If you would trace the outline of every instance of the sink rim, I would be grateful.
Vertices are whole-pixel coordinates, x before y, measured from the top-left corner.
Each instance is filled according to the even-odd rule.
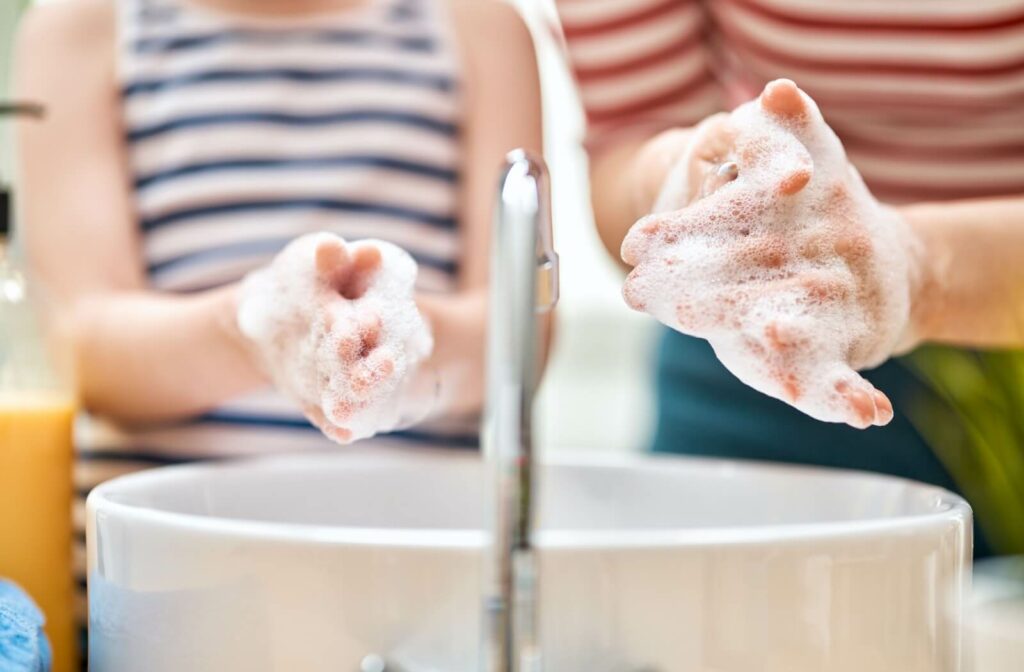
[[[539,530],[536,546],[546,551],[566,551],[723,546],[746,546],[873,536],[883,532],[919,533],[931,526],[944,526],[955,520],[969,521],[973,511],[963,498],[940,487],[883,474],[852,470],[744,460],[652,454],[607,455],[573,450],[542,458],[541,466],[636,467],[653,463],[696,464],[719,473],[768,471],[783,474],[816,474],[902,484],[922,496],[936,497],[935,508],[923,513],[857,520],[702,528],[614,530]],[[87,519],[112,515],[166,529],[177,529],[195,534],[278,543],[296,543],[329,546],[355,546],[462,551],[480,551],[487,545],[487,534],[484,530],[458,529],[344,527],[315,524],[271,522],[169,511],[116,501],[111,497],[127,484],[136,489],[150,483],[187,478],[190,473],[286,462],[294,467],[304,462],[335,458],[339,452],[315,452],[254,457],[162,467],[116,477],[95,487],[86,499]],[[349,449],[343,454],[350,459],[370,459],[383,464],[392,459],[407,463],[441,459],[478,459],[476,453],[463,450],[421,449],[412,453],[401,450],[371,448]]]

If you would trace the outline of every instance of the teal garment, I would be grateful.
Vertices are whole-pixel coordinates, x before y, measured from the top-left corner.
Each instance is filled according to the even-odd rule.
[[[896,359],[863,375],[891,398],[897,414],[888,426],[859,430],[843,425],[820,422],[741,383],[720,363],[707,342],[666,329],[658,354],[657,381],[658,416],[653,448],[656,452],[792,463],[862,470],[894,475],[936,485],[959,493],[951,476],[900,409],[908,407],[913,396],[924,392],[920,382]],[[990,555],[989,546],[975,523],[975,558]]]

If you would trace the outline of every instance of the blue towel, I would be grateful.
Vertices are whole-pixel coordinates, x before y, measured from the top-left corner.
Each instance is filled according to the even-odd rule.
[[[0,672],[48,672],[51,668],[51,652],[49,643],[43,631],[45,620],[42,613],[25,592],[12,583],[0,579]]]

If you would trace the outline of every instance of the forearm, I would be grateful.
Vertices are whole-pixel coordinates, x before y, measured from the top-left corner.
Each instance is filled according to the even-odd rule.
[[[145,292],[121,293],[81,298],[73,308],[75,338],[80,392],[85,406],[91,410],[123,422],[147,422],[171,420],[201,412],[236,395],[256,388],[265,382],[236,327],[235,286],[194,295],[172,296]]]
[[[421,294],[417,299],[418,306],[432,326],[435,342],[434,352],[427,364],[438,378],[440,390],[437,414],[463,414],[479,410],[484,402],[486,381],[485,377],[488,306],[488,290],[482,287],[451,295]],[[539,346],[538,359],[542,366],[546,363],[553,332],[552,313],[538,315]]]
[[[422,294],[417,297],[417,304],[432,327],[434,339],[434,352],[425,364],[426,370],[437,377],[439,386],[437,412],[459,414],[471,412],[480,408],[484,394],[484,366],[486,343],[487,302],[486,289],[481,288],[452,295]]]
[[[919,270],[913,302],[912,329],[919,340],[984,347],[1012,347],[1024,344],[1024,196],[943,203],[917,204],[901,208],[901,212],[921,244],[918,264]]]
[[[654,135],[622,136],[616,142],[591,150],[591,198],[597,230],[604,245],[615,260],[619,259],[621,244],[630,227],[640,218],[650,213],[665,181],[674,164],[683,153],[690,139],[690,128],[681,128],[665,131]]]

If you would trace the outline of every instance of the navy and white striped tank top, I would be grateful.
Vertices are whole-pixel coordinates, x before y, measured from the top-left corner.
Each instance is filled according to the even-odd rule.
[[[355,9],[300,19],[252,19],[198,7],[189,0],[121,0],[119,70],[126,147],[144,259],[152,288],[169,292],[197,292],[235,281],[266,263],[296,235],[328,229],[349,240],[371,237],[390,241],[406,249],[420,263],[419,290],[427,292],[454,292],[461,248],[457,212],[460,162],[460,89],[457,47],[443,0],[370,0]],[[102,480],[141,468],[196,459],[333,447],[288,400],[270,390],[228,403],[190,421],[139,431],[124,431],[92,419],[83,423],[77,479],[80,496]],[[476,446],[476,419],[466,417],[373,439],[380,444]]]

